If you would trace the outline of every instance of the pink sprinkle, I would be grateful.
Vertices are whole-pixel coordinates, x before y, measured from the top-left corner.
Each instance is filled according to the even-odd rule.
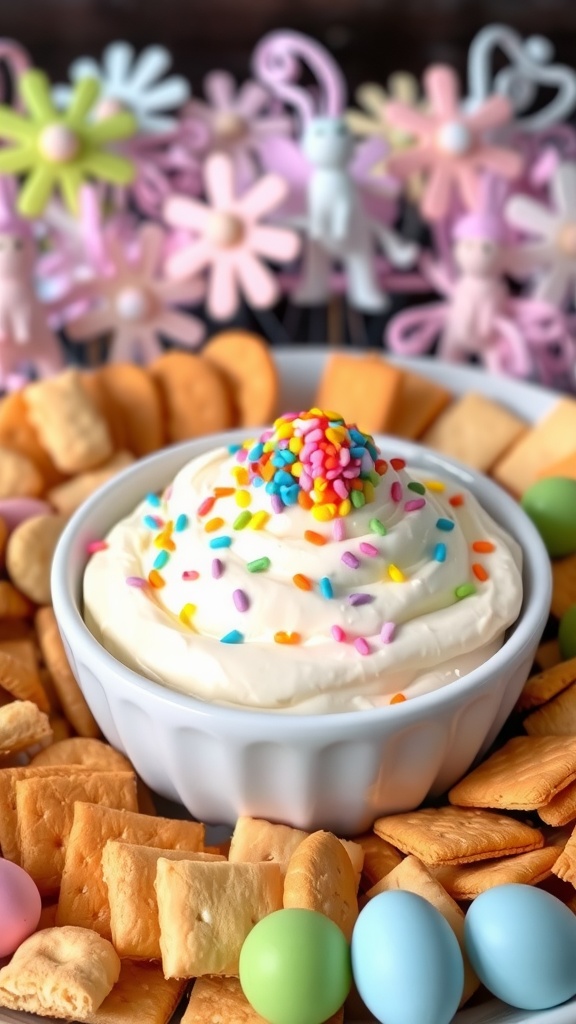
[[[320,424],[320,420],[316,417],[306,421],[302,423],[300,429],[302,435],[306,435],[310,434],[310,432],[315,430]]]
[[[312,451],[310,457],[310,461],[314,463],[323,463],[325,458],[325,453],[315,445],[310,447],[312,447]]]
[[[199,579],[199,572],[195,570],[187,570],[182,573],[182,579],[186,581],[191,581]]]
[[[380,638],[383,644],[388,644],[393,641],[396,627],[396,623],[390,621],[385,623],[384,623],[381,629]]]
[[[397,481],[394,481],[391,486],[391,490],[390,492],[392,501],[399,503],[402,499],[403,492],[401,484]]]
[[[223,564],[219,558],[216,558],[212,560],[211,572],[212,570],[212,577],[216,579],[220,578],[222,576],[224,569]]]
[[[342,554],[341,559],[342,562],[349,567],[355,569],[359,567],[359,560],[351,551],[347,551]]]
[[[240,589],[236,589],[233,593],[233,598],[234,604],[236,608],[239,612],[246,612],[249,607],[249,599],[247,595],[244,591]]]
[[[313,480],[311,476],[305,471],[300,474],[299,483],[301,488],[306,491],[310,491],[313,486]]]
[[[314,429],[307,433],[307,442],[319,442],[323,440],[324,436],[322,429],[318,428],[319,429]]]
[[[141,588],[145,587],[147,585],[147,581],[144,578],[136,576],[130,576],[126,578],[126,584],[132,587]]]
[[[363,637],[359,637],[354,640],[354,646],[357,651],[362,655],[368,655],[370,652],[370,648],[367,640]]]
[[[166,489],[163,494],[163,500],[165,501],[169,501],[172,495],[173,491],[173,486],[171,483]]]
[[[360,465],[353,465],[343,470],[342,474],[344,478],[349,479],[353,479],[359,476],[360,470]]]
[[[331,628],[331,633],[335,641],[340,643],[345,641],[346,637],[343,629],[338,625],[333,625]]]
[[[212,495],[204,499],[198,508],[197,513],[199,516],[203,516],[209,513],[213,507],[215,503],[215,499]]]
[[[426,502],[424,498],[420,498],[416,499],[412,499],[406,502],[404,506],[405,512],[414,511],[420,509],[425,506]]]
[[[109,547],[106,541],[91,541],[86,546],[86,550],[88,554],[92,554],[101,551],[105,550]]]
[[[312,456],[317,450],[317,446],[310,444],[305,444],[301,450],[299,458],[301,462],[307,462],[311,460]]]
[[[262,442],[268,441],[271,437],[272,438],[274,433],[273,429],[269,429],[265,431],[264,431],[260,438]]]
[[[334,491],[338,496],[344,500],[348,497],[348,490],[343,480],[339,479],[335,479],[333,486]]]
[[[350,455],[350,450],[347,448],[341,448],[339,455],[339,460],[341,465],[345,467],[350,463],[351,456]]]
[[[237,461],[242,463],[246,461],[248,456],[248,450],[245,448],[241,448],[236,452],[236,457]]]
[[[361,542],[359,546],[360,551],[364,554],[370,557],[378,557],[379,553],[378,549],[373,545],[367,542]]]
[[[334,520],[332,526],[332,533],[334,541],[340,541],[344,540],[346,535],[345,526],[343,519],[339,518]]]

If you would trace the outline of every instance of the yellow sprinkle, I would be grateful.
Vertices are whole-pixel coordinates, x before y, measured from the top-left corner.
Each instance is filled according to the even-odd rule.
[[[323,414],[322,410],[316,407],[310,409],[308,414],[306,418],[313,418],[318,416],[322,416]]]
[[[395,565],[391,563],[388,567],[388,574],[393,581],[400,583],[405,581],[406,577],[400,569]]]
[[[375,497],[375,490],[374,486],[371,481],[365,479],[364,484],[363,491],[366,503],[374,501]]]
[[[256,439],[249,439],[244,442],[242,446],[245,449],[249,450],[255,445],[256,441]]]
[[[183,606],[179,614],[179,619],[182,623],[186,625],[190,625],[190,621],[191,617],[195,614],[196,610],[196,605],[191,603],[187,603],[183,605]]]
[[[249,528],[255,530],[259,530],[263,528],[266,524],[270,518],[270,514],[263,510],[262,510],[255,513],[250,521],[248,525]]]
[[[231,472],[239,486],[246,486],[249,482],[249,476],[248,472],[246,468],[242,466],[236,466],[232,468]]]
[[[319,521],[330,521],[336,516],[337,512],[336,504],[331,503],[327,503],[325,504],[319,504],[312,507],[311,511],[314,518]]]
[[[341,445],[344,438],[344,432],[343,428],[337,427],[330,428],[326,428],[325,435],[328,440],[335,444]]]
[[[341,414],[332,410],[323,410],[323,414],[327,419],[332,420],[338,420],[342,419]]]
[[[290,422],[283,424],[277,428],[276,433],[276,437],[279,441],[279,439],[286,439],[291,438],[294,432],[293,424]]]
[[[350,499],[346,498],[339,504],[338,511],[338,515],[342,517],[348,515],[351,511],[352,507]]]
[[[289,439],[288,450],[294,454],[299,454],[302,449],[304,445],[303,438],[299,437],[293,437]]]
[[[173,521],[170,520],[163,528],[161,532],[154,538],[154,545],[159,548],[171,551],[175,550],[175,544],[171,539],[171,535],[173,531]]]
[[[314,481],[314,490],[318,493],[322,493],[327,489],[328,485],[328,481],[318,476]]]
[[[251,495],[249,491],[240,489],[235,492],[235,500],[237,505],[242,508],[246,508],[250,505],[251,501]]]
[[[442,481],[436,480],[426,480],[425,483],[426,486],[429,490],[437,492],[445,492],[445,485]]]
[[[275,431],[287,422],[283,417],[278,417],[273,421],[273,427]]]
[[[211,533],[216,531],[221,528],[224,524],[224,520],[220,517],[215,517],[206,522],[204,529],[206,533]]]
[[[292,474],[295,478],[299,478],[304,469],[302,463],[296,462],[289,467]]]

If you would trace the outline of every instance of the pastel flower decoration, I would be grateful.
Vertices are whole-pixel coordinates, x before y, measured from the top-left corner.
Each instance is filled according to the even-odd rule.
[[[543,267],[543,273],[535,288],[534,297],[558,306],[570,299],[576,303],[576,162],[564,162],[556,167],[550,181],[551,208],[526,195],[514,195],[505,206],[505,217],[511,225],[534,238],[533,242],[520,246],[519,251],[524,267],[533,270]]]
[[[404,179],[419,171],[425,172],[426,180],[421,205],[423,216],[436,222],[449,212],[456,195],[466,207],[474,211],[479,202],[482,172],[490,172],[507,179],[515,179],[522,170],[522,156],[517,152],[485,141],[485,134],[509,122],[512,115],[511,103],[503,96],[493,95],[470,112],[462,109],[458,77],[453,69],[447,66],[437,65],[427,69],[423,79],[427,110],[423,111],[396,101],[387,103],[386,114],[388,121],[415,138],[417,143],[406,151],[393,154],[388,161],[388,171]]]
[[[144,363],[150,362],[164,351],[158,337],[163,336],[188,348],[195,348],[204,337],[205,327],[199,319],[172,307],[197,303],[202,295],[203,289],[199,281],[176,282],[165,277],[162,271],[165,234],[160,226],[148,223],[136,235],[136,247],[126,245],[118,235],[109,234],[105,242],[106,270],[92,280],[82,284],[67,298],[71,302],[76,299],[90,302],[89,310],[67,324],[67,334],[73,342],[83,343],[103,334],[111,334],[111,346],[108,357],[110,362],[131,362],[137,357]],[[135,247],[137,256],[128,255]]]
[[[29,117],[25,117],[6,106],[0,106],[0,140],[16,143],[0,150],[0,174],[28,174],[18,196],[17,209],[25,217],[36,217],[42,213],[57,186],[72,213],[77,211],[79,190],[86,179],[91,177],[115,184],[128,184],[132,179],[135,169],[130,161],[106,148],[108,144],[131,136],[136,131],[136,122],[129,112],[121,112],[96,122],[89,119],[99,95],[99,82],[88,78],[80,80],[74,88],[69,105],[64,112],[57,111],[51,98],[49,81],[42,71],[31,69],[23,74],[19,81],[21,96]]]
[[[267,308],[273,305],[280,293],[278,281],[263,260],[281,263],[293,260],[301,247],[298,235],[289,229],[261,223],[281,206],[288,192],[288,185],[280,176],[269,174],[263,176],[240,196],[236,196],[233,161],[226,154],[212,154],[204,165],[204,185],[208,203],[182,196],[175,196],[167,200],[164,209],[165,221],[174,228],[187,229],[195,236],[193,241],[171,255],[167,262],[167,274],[176,279],[191,278],[205,270],[209,272],[207,307],[209,313],[217,319],[227,319],[237,311],[241,293],[253,308]]]
[[[355,97],[360,109],[352,108],[346,111],[345,118],[350,131],[355,135],[361,137],[381,137],[387,142],[391,150],[404,150],[414,142],[412,134],[401,129],[388,121],[386,111],[389,102],[396,101],[416,108],[419,104],[419,86],[416,78],[411,73],[399,71],[389,76],[386,89],[377,83],[367,82],[363,84],[356,90]]]
[[[166,76],[171,67],[172,57],[167,49],[158,45],[148,46],[138,56],[129,42],[115,41],[107,46],[103,53],[101,65],[91,57],[82,57],[74,61],[69,70],[69,77],[74,84],[88,77],[98,81],[100,85],[100,99],[94,113],[97,119],[122,111],[129,111],[135,116],[139,133],[148,134],[162,134],[174,131],[178,125],[178,118],[174,115],[190,98],[190,85],[185,78],[175,75]],[[68,107],[74,87],[62,85],[55,87],[52,94],[55,102],[61,108]]]

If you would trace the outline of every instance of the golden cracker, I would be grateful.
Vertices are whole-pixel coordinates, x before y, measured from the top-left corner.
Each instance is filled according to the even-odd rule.
[[[38,709],[36,704],[30,701],[17,700],[0,708],[0,755],[12,754],[29,749],[38,744],[47,745],[52,737],[52,731],[49,720],[48,715]]]
[[[49,454],[42,445],[35,429],[30,422],[25,397],[25,389],[8,394],[0,400],[0,444],[27,457],[36,465],[45,483],[46,489],[62,481],[66,477],[56,467]]]
[[[284,877],[290,858],[297,847],[310,833],[289,826],[241,815],[236,822],[229,850],[229,859],[230,863],[243,862],[268,862],[277,863]]]
[[[450,403],[453,397],[452,393],[437,382],[414,372],[410,370],[404,369],[401,384],[401,400],[388,429],[396,436],[412,439],[420,438]]]
[[[289,861],[284,882],[284,906],[288,908],[300,908],[311,909],[322,913],[336,923],[349,941],[358,915],[358,908],[356,875],[348,855],[339,840],[331,832],[317,831],[305,838],[297,847]]]
[[[113,453],[113,443],[107,423],[83,388],[81,375],[76,369],[68,369],[57,375],[32,384],[25,389],[24,396],[30,422],[37,432],[42,444],[61,472],[72,474],[83,472],[102,464],[111,458]]]
[[[115,363],[106,365],[98,369],[97,375],[110,404],[116,407],[121,416],[126,434],[126,447],[138,457],[146,455],[161,448],[167,441],[163,412],[158,392],[150,375],[146,369],[133,364],[123,364]]]
[[[129,451],[119,450],[103,466],[81,473],[49,490],[47,494],[47,498],[58,513],[69,516],[98,489],[123,470],[134,462],[134,457]]]
[[[24,455],[0,444],[0,498],[33,497],[38,497],[44,492],[45,486],[44,478],[33,461]]]
[[[391,430],[400,407],[403,376],[403,371],[386,361],[376,354],[354,355],[340,352],[332,355],[326,361],[314,404],[320,409],[337,412],[349,423],[355,424],[361,430],[372,434]]]
[[[188,982],[184,980],[174,979],[165,979],[160,964],[137,962],[124,959],[121,963],[120,975],[110,994],[106,997],[97,1010],[91,1012],[84,1018],[90,1024],[168,1024],[179,1002]]]
[[[483,472],[488,472],[497,461],[527,430],[526,422],[513,414],[498,403],[482,395],[470,391],[454,401],[433,423],[423,436],[422,442],[431,448],[457,459]]]
[[[554,827],[561,827],[567,825],[576,819],[576,782],[572,782],[558,793],[549,801],[543,806],[538,808],[538,814],[542,821]]]
[[[576,657],[571,659],[564,661],[530,677],[527,681],[517,702],[516,709],[520,711],[530,710],[545,703],[576,682]]]
[[[361,846],[364,852],[363,873],[363,882],[365,890],[372,887],[401,862],[402,856],[397,849],[374,833],[358,836],[355,841]]]
[[[552,797],[576,778],[576,737],[536,736],[521,736],[510,739],[505,745],[466,776],[448,792],[449,803],[466,807],[483,807],[514,810],[533,810],[550,801]]]
[[[8,653],[0,648],[0,687],[16,699],[30,701],[36,704],[41,711],[47,712],[51,709],[46,692],[41,683],[37,669],[32,669],[20,658]]]
[[[241,329],[234,328],[214,334],[202,349],[201,356],[219,369],[226,379],[239,415],[239,425],[249,427],[265,425],[272,421],[276,412],[279,389],[278,371],[269,347],[261,336]]]
[[[49,766],[43,767],[21,766],[22,767],[3,768],[0,772],[0,846],[3,857],[21,865],[21,855],[18,837],[16,809],[16,783],[24,779],[33,778],[42,778],[46,779],[52,776],[68,776],[72,772],[83,771],[90,776],[92,769],[72,768],[68,766]]]
[[[572,554],[564,558],[553,559],[551,564],[552,568],[553,588],[552,592],[551,607],[552,614],[559,619],[576,603],[576,554]]]
[[[161,356],[149,365],[148,369],[157,388],[164,411],[169,441],[174,442],[226,429],[234,425],[234,409],[226,384],[217,368],[197,355],[174,350]]]
[[[50,577],[53,553],[66,522],[66,517],[56,514],[47,514],[32,517],[19,524],[9,536],[6,551],[6,564],[11,581],[24,595],[37,604],[49,604],[51,600]]]
[[[552,699],[538,708],[524,719],[523,725],[527,733],[531,736],[572,736],[576,735],[576,683],[573,683]]]
[[[529,486],[537,480],[541,469],[554,460],[569,454],[573,448],[576,434],[576,400],[566,397],[558,400],[552,410],[520,438],[498,462],[493,470],[493,475],[497,481],[518,496],[522,495]]]
[[[91,738],[100,737],[100,731],[71,670],[52,608],[47,606],[39,609],[35,618],[38,639],[44,660],[51,674],[58,697],[65,715],[79,735]]]
[[[15,587],[13,583],[7,580],[0,580],[0,626],[5,625],[9,631],[11,636],[15,636],[15,631],[18,621],[29,617],[33,614],[34,608],[31,601]],[[23,629],[28,630],[27,624],[21,623]]]
[[[559,855],[559,849],[552,846],[547,846],[533,850],[514,856],[468,864],[442,867],[435,871],[436,878],[453,898],[458,901],[471,901],[488,889],[505,884],[522,884],[535,885],[548,878]]]

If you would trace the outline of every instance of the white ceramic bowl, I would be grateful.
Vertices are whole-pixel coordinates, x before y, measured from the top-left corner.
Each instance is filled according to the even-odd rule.
[[[60,540],[53,562],[52,583],[54,609],[72,668],[96,720],[110,743],[126,754],[147,784],[163,796],[183,803],[193,816],[211,823],[232,823],[240,813],[283,821],[305,829],[327,828],[340,834],[354,834],[366,829],[378,815],[417,807],[428,795],[446,791],[493,741],[513,707],[528,674],[549,612],[551,584],[550,560],[536,530],[519,505],[488,479],[417,445],[395,439],[379,439],[384,452],[393,444],[394,452],[433,476],[441,473],[473,491],[487,510],[520,542],[524,553],[524,600],[521,613],[502,648],[491,659],[459,681],[399,705],[362,712],[302,716],[238,710],[212,705],[156,684],[118,662],[91,635],[82,618],[81,592],[87,542],[104,536],[114,523],[131,511],[147,492],[161,490],[185,463],[209,448],[246,438],[244,431],[199,439],[164,450],[129,468],[90,498],[71,519]]]

